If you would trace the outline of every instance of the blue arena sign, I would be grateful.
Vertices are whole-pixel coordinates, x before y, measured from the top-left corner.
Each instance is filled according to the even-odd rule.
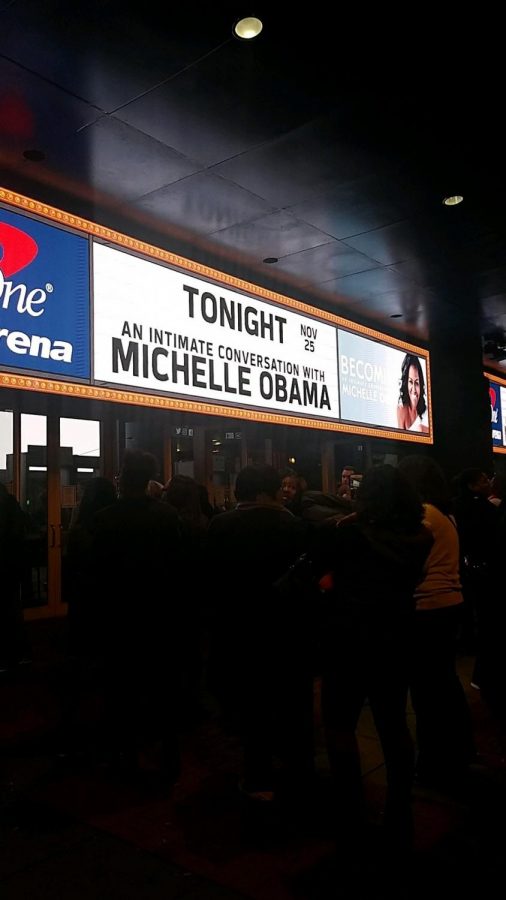
[[[87,379],[90,375],[89,324],[90,282],[88,239],[26,216],[0,209],[0,364],[7,366],[56,375]]]

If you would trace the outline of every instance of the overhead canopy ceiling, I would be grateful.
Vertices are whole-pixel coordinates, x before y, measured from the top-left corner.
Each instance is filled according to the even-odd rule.
[[[279,3],[254,12],[264,20],[263,33],[252,43],[232,37],[233,21],[252,11],[230,3],[170,6],[155,14],[153,4],[44,0],[0,1],[3,40],[0,56],[0,184],[258,283],[392,333],[429,344],[435,329],[460,317],[476,329],[476,306],[488,364],[501,368],[501,346],[506,346],[506,229],[504,224],[501,125],[502,76],[493,64],[492,22],[484,64],[473,46],[441,31],[439,24],[376,20],[361,7],[355,18],[329,17],[308,7],[306,20]],[[463,193],[464,203],[451,209],[442,205],[444,195]]]

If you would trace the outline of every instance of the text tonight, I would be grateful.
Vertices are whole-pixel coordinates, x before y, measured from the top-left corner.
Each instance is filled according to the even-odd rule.
[[[272,313],[267,313],[250,305],[244,306],[238,301],[218,297],[206,290],[201,295],[199,289],[188,285],[183,285],[183,290],[187,292],[188,298],[189,317],[193,319],[198,315],[208,324],[217,324],[235,331],[244,332],[253,336],[284,344],[284,330],[287,320],[282,316]]]

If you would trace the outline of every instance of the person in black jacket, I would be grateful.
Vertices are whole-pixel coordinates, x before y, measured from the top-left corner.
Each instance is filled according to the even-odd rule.
[[[97,597],[93,589],[94,574],[91,568],[91,554],[95,516],[102,510],[114,504],[116,500],[116,491],[112,481],[102,477],[91,478],[85,488],[79,506],[74,524],[70,528],[66,551],[63,562],[65,597],[68,601],[69,653],[78,657],[89,657],[94,655],[101,598]]]
[[[280,474],[270,466],[244,468],[238,475],[235,488],[237,507],[213,518],[208,529],[209,557],[219,582],[215,587],[218,598],[214,613],[209,666],[209,683],[221,701],[229,719],[236,718],[244,750],[244,780],[241,788],[250,796],[271,799],[276,788],[288,791],[311,775],[313,764],[312,674],[308,661],[308,642],[304,630],[305,625],[296,609],[284,606],[273,585],[301,552],[305,533],[301,522],[283,506]],[[283,772],[276,773],[274,763],[275,753],[283,759]]]
[[[470,648],[477,653],[471,680],[473,687],[481,689],[483,697],[493,700],[494,705],[504,700],[504,660],[503,638],[506,619],[502,591],[499,587],[502,576],[501,554],[504,550],[500,540],[501,510],[489,501],[491,486],[487,474],[476,468],[468,468],[459,474],[455,480],[457,494],[454,499],[453,508],[460,541],[462,586],[464,598],[465,625],[468,639],[474,637],[476,643]]]
[[[102,635],[102,654],[106,695],[106,723],[112,749],[119,752],[134,770],[146,748],[157,749],[164,776],[170,781],[177,777],[179,764],[176,735],[175,702],[182,595],[181,546],[177,513],[169,504],[148,496],[145,488],[156,473],[157,463],[152,455],[136,449],[125,453],[119,481],[120,497],[113,505],[99,512],[94,518],[91,563],[96,589],[101,599],[101,613],[96,625]]]
[[[0,605],[0,670],[5,670],[21,661],[26,653],[26,640],[20,591],[25,551],[26,518],[18,502],[0,482],[0,543],[2,563],[2,585]]]

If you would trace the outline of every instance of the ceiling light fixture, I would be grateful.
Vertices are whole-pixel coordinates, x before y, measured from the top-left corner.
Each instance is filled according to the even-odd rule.
[[[233,27],[233,32],[235,36],[242,40],[250,40],[258,36],[261,32],[263,28],[263,24],[261,20],[255,17],[246,17],[238,20]]]
[[[455,206],[461,203],[464,199],[462,195],[454,195],[445,197],[443,201],[444,205],[449,206]]]

